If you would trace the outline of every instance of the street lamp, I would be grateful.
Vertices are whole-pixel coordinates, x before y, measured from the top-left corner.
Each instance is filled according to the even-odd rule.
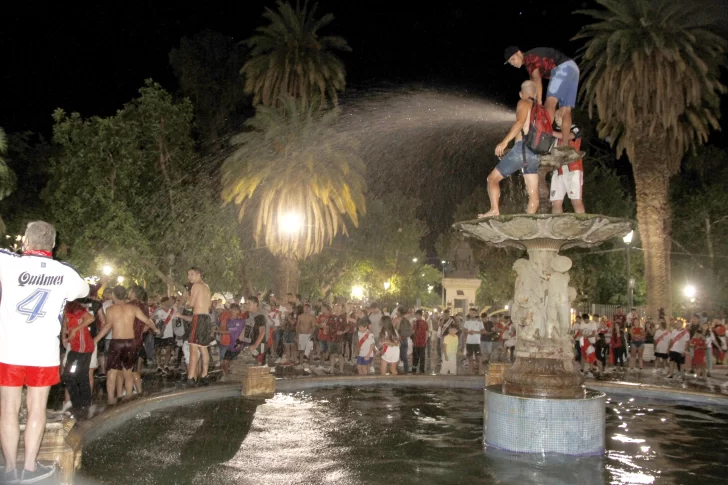
[[[685,286],[683,291],[685,296],[689,299],[693,300],[695,298],[696,294],[696,287],[691,284],[689,284]]]
[[[445,305],[445,289],[444,284],[445,272],[445,268],[446,262],[447,261],[443,260],[441,261],[443,278],[441,297],[442,301],[442,306],[444,309]]]
[[[631,277],[630,263],[631,261],[630,253],[631,243],[634,235],[634,231],[631,231],[623,237],[623,240],[626,245],[626,250],[627,266],[626,266],[628,286],[628,304],[630,309],[632,308],[633,304],[634,280]]]
[[[415,256],[412,260],[413,263],[417,263],[418,262],[418,258],[416,257]]]
[[[104,275],[109,276],[112,274],[113,270],[113,269],[110,265],[106,264],[108,265],[104,265],[102,269],[104,274]]]
[[[385,292],[390,288],[391,284],[389,281],[385,281],[383,285],[384,287]]]
[[[117,280],[118,284],[122,284],[124,280],[124,277],[122,276],[118,276]]]
[[[364,289],[360,286],[356,286],[352,287],[351,296],[356,300],[361,300],[363,297],[364,293]]]

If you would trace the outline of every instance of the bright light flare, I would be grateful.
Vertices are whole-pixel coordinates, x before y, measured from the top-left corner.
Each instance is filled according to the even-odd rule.
[[[696,290],[695,286],[689,284],[685,286],[683,291],[685,296],[690,299],[694,298],[696,294]]]
[[[623,237],[623,239],[624,243],[629,245],[632,241],[634,235],[634,231],[630,231],[628,234]]]
[[[363,298],[364,294],[364,290],[363,287],[359,286],[354,286],[353,288],[352,286],[351,294],[352,298],[359,300]]]
[[[113,267],[112,267],[109,265],[104,265],[102,269],[104,275],[109,276],[111,275],[113,271]]]
[[[383,284],[385,291],[386,291],[390,288],[391,284],[389,281],[385,281]]]
[[[118,284],[122,284],[124,281],[124,277],[122,276],[118,276],[117,281]]]
[[[287,233],[291,234],[295,233],[299,231],[303,224],[302,218],[299,214],[291,212],[292,213],[283,214],[279,220],[279,227],[281,231]]]

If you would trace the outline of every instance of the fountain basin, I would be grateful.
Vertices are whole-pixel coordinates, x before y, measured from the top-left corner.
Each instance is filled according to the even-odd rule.
[[[606,394],[600,391],[586,390],[583,397],[558,399],[550,398],[533,398],[510,395],[503,392],[502,386],[494,385],[485,388],[484,422],[483,443],[486,448],[491,447],[505,451],[521,453],[555,453],[567,455],[601,455],[605,449],[605,410]]]

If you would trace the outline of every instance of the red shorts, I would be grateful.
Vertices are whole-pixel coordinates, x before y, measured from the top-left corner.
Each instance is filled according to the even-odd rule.
[[[19,387],[26,385],[29,387],[46,387],[54,385],[60,382],[60,377],[59,366],[44,367],[15,365],[0,363],[0,386],[7,387]]]

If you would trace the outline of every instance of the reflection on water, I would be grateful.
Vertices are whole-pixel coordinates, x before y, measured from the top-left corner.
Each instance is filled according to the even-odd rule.
[[[85,447],[81,483],[128,484],[338,484],[441,484],[482,483],[512,484],[666,483],[673,484],[721,482],[728,472],[722,454],[728,441],[728,415],[724,408],[699,408],[642,400],[610,398],[607,405],[607,452],[604,457],[570,458],[515,455],[482,450],[482,391],[381,387],[328,389],[294,394],[278,394],[269,400],[233,399],[176,408],[133,420],[124,427]]]

